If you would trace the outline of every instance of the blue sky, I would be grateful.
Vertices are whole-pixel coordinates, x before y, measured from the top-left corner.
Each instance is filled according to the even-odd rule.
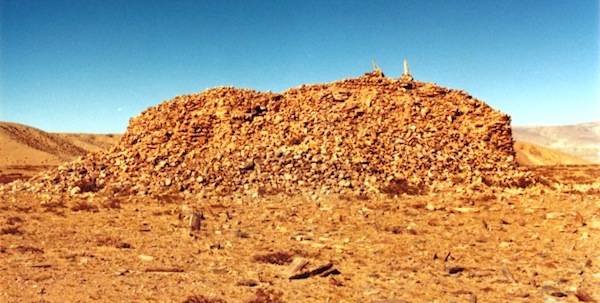
[[[179,95],[201,92],[208,88],[223,85],[277,92],[303,84],[328,82],[359,76],[372,69],[372,59],[390,77],[399,77],[402,71],[402,61],[408,58],[413,76],[418,80],[463,90],[512,116],[514,125],[558,125],[600,120],[600,70],[599,1],[450,1],[246,1],[178,1],[74,0],[0,0],[0,120],[22,123],[54,132],[123,133],[130,119],[149,107]]]

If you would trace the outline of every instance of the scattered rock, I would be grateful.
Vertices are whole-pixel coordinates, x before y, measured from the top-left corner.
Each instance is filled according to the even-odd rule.
[[[236,283],[236,286],[241,286],[254,287],[258,285],[258,282],[251,280],[241,280]]]
[[[477,208],[461,207],[457,207],[452,209],[453,212],[466,213],[475,213],[479,212],[479,209]]]
[[[159,267],[155,268],[149,268],[144,271],[147,272],[153,272],[178,273],[183,272],[185,271],[181,268],[175,267]]]
[[[286,271],[286,273],[290,278],[295,275],[303,269],[309,262],[307,259],[303,258],[294,258],[294,259]]]
[[[334,271],[331,271],[333,268],[333,262],[332,264],[331,262],[324,265],[318,267],[312,270],[306,271],[296,274],[293,275],[289,277],[290,280],[301,279],[305,279],[314,276],[320,275],[324,276],[328,276],[331,274],[340,274],[340,272],[334,269]],[[330,270],[331,272],[329,273]]]
[[[189,221],[189,225],[191,230],[194,231],[200,230],[201,226],[202,213],[195,213],[191,215]]]
[[[69,193],[71,196],[81,193],[81,188],[77,186],[75,186],[70,189]]]
[[[463,267],[457,266],[453,266],[455,267],[451,267],[447,269],[448,273],[451,274],[456,274],[465,270],[465,268]]]
[[[154,260],[154,257],[146,255],[138,255],[138,258],[142,260],[142,261],[146,261],[148,262]]]
[[[512,273],[509,269],[506,263],[503,262],[502,268],[502,272],[506,279],[512,283],[517,283],[517,281],[514,277]]]
[[[582,302],[597,302],[590,294],[580,289],[578,289],[575,293],[575,295],[581,303]]]

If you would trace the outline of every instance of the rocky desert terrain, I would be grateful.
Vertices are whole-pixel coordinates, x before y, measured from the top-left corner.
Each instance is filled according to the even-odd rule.
[[[529,142],[576,156],[592,163],[600,164],[600,121],[583,123],[573,125],[551,126],[519,126],[513,128],[513,134],[516,141]]]
[[[59,133],[49,133],[36,128],[16,123],[0,122],[0,165],[0,182],[4,183],[14,180],[27,178],[66,162],[72,161],[89,153],[107,149],[116,143],[121,136],[117,134],[91,134]]]
[[[525,166],[570,165],[579,165],[594,164],[591,162],[583,159],[557,150],[552,149],[532,143],[516,141],[514,144],[516,155],[516,160],[520,165]]]
[[[514,145],[510,118],[467,93],[404,77],[393,80],[377,70],[360,77],[290,89],[280,94],[223,87],[166,101],[133,118],[125,134],[109,147],[103,147],[46,171],[0,186],[0,198],[0,301],[9,302],[352,302],[597,302],[600,298],[600,166],[592,164],[564,165],[562,161],[587,162],[533,145]]]

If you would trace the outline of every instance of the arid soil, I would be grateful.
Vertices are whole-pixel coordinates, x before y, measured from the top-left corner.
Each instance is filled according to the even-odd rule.
[[[21,193],[1,196],[0,229],[0,302],[115,302],[119,301],[210,302],[597,302],[600,298],[600,166],[533,167],[534,173],[546,175],[565,184],[557,190],[538,189],[466,194],[443,193],[423,196],[371,196],[333,195],[329,196],[277,195],[254,198],[230,196],[206,198],[196,196],[108,197],[86,194],[71,197]],[[199,230],[191,231],[187,216],[195,210],[203,214]],[[298,272],[288,272],[294,258],[310,262]],[[329,264],[330,268],[321,273],[309,272]]]

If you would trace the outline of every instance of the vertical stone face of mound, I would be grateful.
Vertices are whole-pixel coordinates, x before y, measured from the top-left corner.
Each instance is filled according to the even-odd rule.
[[[307,85],[287,90],[282,94],[258,92],[227,87],[211,89],[200,94],[180,96],[148,109],[131,120],[126,133],[117,145],[108,151],[93,154],[80,161],[67,164],[31,180],[40,190],[66,191],[78,185],[83,191],[113,190],[140,193],[160,193],[168,191],[261,192],[297,192],[302,191],[363,193],[373,191],[396,191],[414,193],[471,184],[503,187],[526,186],[536,181],[528,173],[519,169],[516,163],[509,117],[464,92],[444,88],[428,83],[391,79],[376,71],[358,78],[343,80],[327,84]]]

